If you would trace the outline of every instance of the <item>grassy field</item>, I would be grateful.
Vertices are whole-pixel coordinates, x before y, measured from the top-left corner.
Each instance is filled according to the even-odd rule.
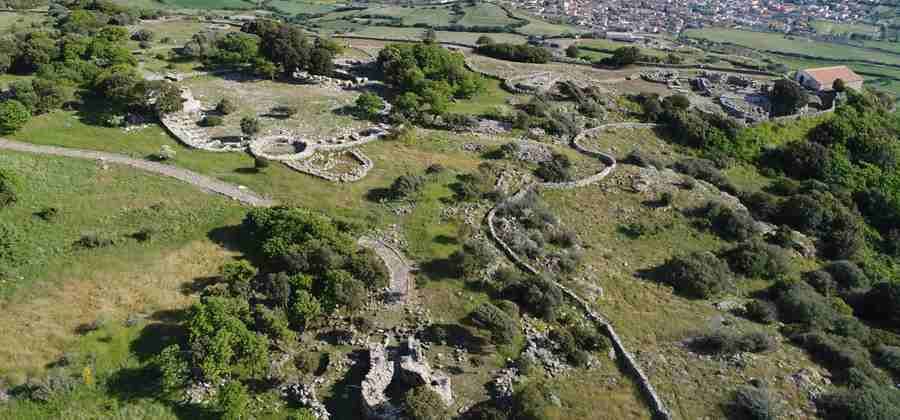
[[[876,26],[859,23],[845,23],[823,20],[816,20],[811,24],[818,34],[841,35],[846,36],[851,34],[870,35],[876,36],[880,33],[880,29]]]
[[[489,3],[480,3],[472,7],[466,7],[464,16],[457,23],[461,25],[470,26],[504,26],[516,23],[520,21],[509,17],[504,9],[497,5]]]
[[[225,198],[200,193],[193,187],[170,179],[147,175],[129,168],[112,166],[104,170],[95,162],[3,152],[0,156],[0,166],[10,169],[22,179],[19,202],[0,213],[0,223],[13,225],[21,233],[17,248],[23,262],[11,268],[11,277],[0,283],[0,302],[6,315],[0,323],[0,371],[21,381],[23,374],[38,372],[75,339],[76,328],[101,318],[118,319],[183,305],[187,298],[178,291],[178,285],[197,277],[211,274],[231,254],[206,236],[218,227],[236,222],[244,210]],[[113,240],[116,245],[94,249],[83,249],[75,242],[89,234]],[[49,208],[57,208],[57,216],[47,221],[34,215]],[[141,229],[151,232],[149,241],[140,242],[132,236]]]
[[[755,356],[739,369],[714,359],[701,359],[687,351],[681,343],[684,338],[719,325],[718,317],[724,316],[729,329],[740,331],[762,331],[779,338],[776,328],[763,326],[717,311],[710,302],[686,299],[642,273],[661,264],[669,257],[698,250],[716,251],[730,246],[706,231],[698,230],[684,211],[704,204],[719,193],[677,189],[670,182],[650,177],[650,188],[637,194],[629,186],[641,171],[631,165],[623,165],[601,186],[568,191],[547,191],[544,196],[566,225],[575,229],[581,242],[592,244],[586,251],[585,259],[588,263],[582,273],[573,276],[572,286],[578,288],[586,282],[601,286],[605,292],[595,300],[596,307],[609,318],[629,347],[638,350],[638,359],[677,418],[724,418],[723,404],[732,389],[745,383],[748,377],[763,378],[791,409],[808,410],[809,400],[797,387],[782,378],[804,368],[819,370],[802,351],[785,343],[772,352]],[[619,130],[594,139],[594,147],[620,156],[634,149],[649,151],[666,161],[679,153],[649,130],[639,130],[630,136]],[[759,288],[759,281],[747,281],[724,297],[716,298],[713,302],[744,294]],[[663,191],[673,192],[674,200],[671,208],[655,208],[649,204]],[[651,232],[635,238],[622,233],[622,226],[638,222]],[[743,168],[744,173],[732,175],[746,178],[744,185],[765,183],[751,168]],[[795,271],[808,267],[808,261],[794,258]],[[602,220],[604,223],[584,223],[583,220]]]
[[[269,5],[282,13],[290,15],[303,14],[311,14],[328,13],[342,6],[342,3],[327,1],[284,0],[270,0]]]
[[[900,64],[900,56],[896,56],[858,48],[846,45],[813,41],[801,38],[787,37],[781,34],[757,32],[718,28],[707,28],[705,29],[692,29],[685,32],[686,36],[693,38],[699,38],[719,42],[727,42],[759,50],[766,50],[784,53],[802,54],[826,58],[850,60],[867,60],[889,64]]]

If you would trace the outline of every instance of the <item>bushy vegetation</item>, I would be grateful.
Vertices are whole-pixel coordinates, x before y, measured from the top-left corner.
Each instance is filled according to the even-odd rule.
[[[548,62],[551,57],[551,52],[542,47],[526,44],[494,43],[488,43],[478,46],[475,50],[477,53],[494,58],[512,61],[542,64]]]
[[[676,256],[667,261],[660,269],[660,275],[662,279],[673,287],[675,291],[689,297],[696,298],[707,298],[724,291],[733,286],[732,274],[726,262],[709,252],[698,252],[681,256]]]
[[[732,411],[742,418],[750,420],[775,420],[781,417],[782,410],[779,404],[771,392],[764,388],[748,386],[741,386],[734,392],[733,399],[731,406]]]
[[[490,331],[492,341],[497,344],[507,344],[512,343],[519,334],[519,329],[518,320],[509,315],[508,313],[490,303],[483,303],[477,307],[470,315],[473,322],[480,327]]]
[[[700,212],[706,219],[712,229],[725,239],[730,240],[744,241],[749,239],[757,233],[755,226],[755,222],[750,215],[745,212],[734,209],[718,202],[710,202]]]
[[[459,53],[450,51],[437,44],[429,43],[417,43],[415,44],[391,44],[380,51],[378,57],[378,65],[382,72],[387,83],[399,91],[394,103],[396,112],[408,118],[417,119],[423,114],[438,116],[447,113],[451,98],[469,98],[482,90],[485,84],[481,77],[465,68],[464,57]]]
[[[789,269],[789,260],[785,250],[775,245],[769,244],[759,239],[744,242],[726,252],[725,257],[733,271],[749,277],[754,277],[770,279],[776,279],[786,274]]]
[[[691,340],[691,347],[696,351],[712,354],[725,355],[745,352],[760,353],[774,349],[774,340],[764,333],[756,332],[742,334],[738,334],[722,331],[715,331],[713,332],[699,335]]]

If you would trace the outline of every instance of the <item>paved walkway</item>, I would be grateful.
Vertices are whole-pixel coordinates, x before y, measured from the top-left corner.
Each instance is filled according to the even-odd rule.
[[[205,192],[220,194],[250,206],[257,207],[270,207],[276,204],[274,201],[260,195],[244,187],[224,182],[189,170],[166,164],[133,158],[123,155],[112,153],[48,146],[37,145],[0,138],[0,150],[8,150],[45,155],[95,160],[124,165],[145,171],[177,179],[197,187]]]

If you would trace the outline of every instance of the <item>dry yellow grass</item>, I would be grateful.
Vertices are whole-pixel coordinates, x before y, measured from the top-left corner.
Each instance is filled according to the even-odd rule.
[[[0,321],[0,371],[13,381],[24,379],[25,375],[38,373],[55,360],[77,339],[76,329],[81,325],[91,323],[100,318],[119,323],[131,315],[149,316],[158,311],[184,308],[192,302],[194,297],[181,292],[181,286],[197,278],[214,275],[221,264],[234,257],[235,253],[227,250],[209,240],[204,239],[191,242],[177,249],[147,253],[137,261],[124,261],[103,256],[89,257],[66,272],[57,273],[28,292],[28,297],[17,302],[4,304],[2,308],[4,315]]]

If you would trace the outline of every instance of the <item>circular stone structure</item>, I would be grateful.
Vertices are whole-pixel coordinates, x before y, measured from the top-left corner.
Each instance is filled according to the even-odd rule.
[[[273,135],[257,139],[250,143],[250,152],[255,156],[275,161],[294,161],[306,159],[313,155],[316,149],[314,145],[302,139],[283,135]]]

